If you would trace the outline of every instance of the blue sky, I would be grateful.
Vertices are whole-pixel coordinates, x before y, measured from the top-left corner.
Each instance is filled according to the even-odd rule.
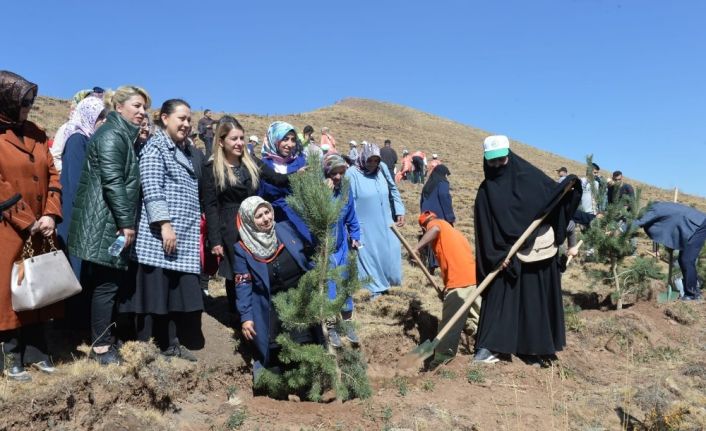
[[[602,166],[659,186],[706,196],[706,1],[608,0],[422,1],[189,1],[112,1],[108,2],[27,0],[3,5],[5,43],[0,68],[12,70],[39,84],[41,94],[69,98],[76,89],[99,85],[113,88],[129,82],[144,86],[158,103],[169,97],[183,97],[196,108],[265,114],[309,111],[347,97],[364,97],[402,104],[494,132],[503,133],[531,145],[580,161],[590,152]]]

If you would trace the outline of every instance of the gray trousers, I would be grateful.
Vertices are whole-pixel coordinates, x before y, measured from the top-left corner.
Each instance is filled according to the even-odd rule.
[[[475,285],[463,288],[455,288],[449,290],[444,299],[442,313],[442,318],[437,329],[440,331],[453,316],[461,307],[465,301],[475,290]],[[466,318],[461,318],[455,322],[451,328],[441,340],[435,351],[435,361],[442,360],[455,356],[457,352],[460,337],[466,323]],[[480,295],[474,302],[470,309],[471,321],[477,326],[481,302]]]

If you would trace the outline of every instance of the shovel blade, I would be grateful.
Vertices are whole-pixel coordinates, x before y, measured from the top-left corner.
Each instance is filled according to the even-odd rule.
[[[678,291],[675,291],[670,289],[666,292],[662,292],[658,294],[657,301],[659,303],[666,303],[678,300],[680,295]]]
[[[426,340],[406,355],[400,360],[399,365],[402,368],[421,368],[421,367],[426,359],[434,355],[434,352],[439,343],[439,340]]]

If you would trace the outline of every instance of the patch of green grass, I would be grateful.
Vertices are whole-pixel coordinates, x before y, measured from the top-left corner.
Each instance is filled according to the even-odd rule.
[[[681,355],[681,351],[677,348],[674,348],[669,346],[659,346],[653,349],[648,350],[640,354],[635,356],[637,362],[647,363],[655,361],[670,361],[678,359]]]
[[[396,377],[393,379],[393,383],[396,387],[399,395],[401,396],[405,396],[408,394],[409,390],[408,380],[404,377]]]
[[[393,413],[392,408],[389,406],[385,406],[382,411],[383,431],[389,431],[393,429],[394,427],[391,421]]]
[[[457,377],[456,373],[451,370],[445,369],[443,369],[439,371],[439,376],[444,379],[451,380],[455,379]]]
[[[666,309],[665,307],[664,313],[673,320],[683,325],[693,325],[698,319],[698,315],[695,311],[690,305],[683,302],[677,302],[673,304],[670,304]]]
[[[429,379],[428,379],[422,382],[422,390],[426,392],[430,392],[434,390],[435,388],[435,384],[433,380]]]
[[[472,367],[467,372],[466,376],[468,383],[481,384],[485,382],[485,377],[484,372],[480,368]]]
[[[247,412],[243,409],[238,409],[230,415],[228,419],[225,424],[226,430],[236,430],[240,428],[245,422],[247,418]]]
[[[229,399],[236,395],[237,394],[239,389],[238,388],[236,385],[231,385],[226,388],[227,398]]]
[[[571,305],[564,307],[565,319],[566,330],[579,333],[583,331],[586,325],[583,319],[578,314],[582,309],[577,305]]]

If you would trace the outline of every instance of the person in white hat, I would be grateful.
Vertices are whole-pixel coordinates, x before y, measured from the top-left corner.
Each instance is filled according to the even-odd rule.
[[[442,162],[439,158],[437,153],[433,153],[432,156],[432,161],[428,163],[427,172],[427,177],[430,177],[434,169],[438,166],[442,164]]]
[[[356,141],[352,139],[349,143],[350,147],[350,151],[349,152],[348,157],[353,161],[357,160],[359,154],[358,152],[357,145],[358,145]]]
[[[495,363],[503,356],[515,355],[532,366],[547,366],[566,345],[559,263],[556,246],[564,241],[569,223],[579,203],[581,192],[580,182],[575,175],[570,175],[561,183],[557,183],[543,172],[511,151],[509,139],[504,135],[488,136],[483,142],[484,160],[484,181],[480,184],[475,201],[474,212],[478,281],[500,267],[501,272],[490,284],[484,293],[479,322],[474,362]],[[517,254],[508,259],[509,251],[535,219],[544,212],[550,214]],[[565,187],[570,187],[569,192],[562,195]]]
[[[257,146],[259,143],[259,138],[255,135],[251,135],[249,138],[249,143],[248,141],[247,148],[248,152],[250,155],[254,155],[254,151]]]

